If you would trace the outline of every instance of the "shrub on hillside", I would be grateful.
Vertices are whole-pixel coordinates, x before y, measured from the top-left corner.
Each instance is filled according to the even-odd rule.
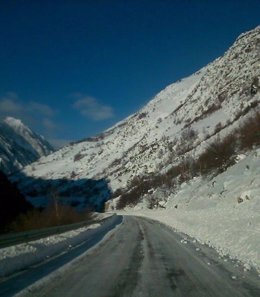
[[[177,185],[190,180],[195,176],[201,175],[205,176],[213,173],[217,174],[224,171],[231,165],[235,164],[236,154],[241,150],[245,151],[250,149],[254,146],[260,145],[260,114],[259,112],[246,121],[236,130],[222,139],[218,138],[208,146],[204,152],[195,160],[190,157],[183,157],[182,161],[178,164],[169,169],[166,173],[147,177],[135,177],[131,183],[129,183],[128,191],[124,193],[120,193],[121,196],[116,207],[121,209],[129,205],[136,205],[144,194],[148,193],[151,188],[155,189],[159,187],[165,186],[171,189],[175,188]],[[152,198],[148,202],[148,206],[151,208],[159,206],[156,199]]]
[[[86,156],[80,153],[76,153],[78,154],[75,154],[74,158],[74,162],[76,162],[80,160]]]
[[[91,212],[87,211],[79,213],[73,208],[69,206],[59,205],[61,204],[54,205],[54,204],[43,210],[35,209],[30,211],[25,214],[21,214],[15,221],[10,224],[9,230],[13,232],[18,232],[45,228],[75,223],[91,219]]]
[[[260,145],[260,115],[259,111],[256,115],[250,118],[239,128],[238,133],[239,145],[241,150],[247,150],[251,149],[255,145]]]
[[[235,148],[236,140],[235,136],[231,134],[227,136],[223,139],[217,138],[215,141],[208,145],[207,149],[202,153],[196,162],[196,169],[199,170],[202,175],[204,175],[213,172],[211,171],[216,171],[216,173],[222,172],[228,167],[235,163]]]
[[[132,205],[132,206],[136,205],[139,201],[140,197],[147,193],[148,191],[151,187],[150,180],[146,180],[138,176],[136,176],[129,184],[130,191],[123,193],[122,194],[117,204],[117,209],[122,209],[128,205]]]

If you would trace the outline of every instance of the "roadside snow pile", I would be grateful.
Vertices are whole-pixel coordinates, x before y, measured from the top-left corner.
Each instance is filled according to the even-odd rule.
[[[96,228],[97,228],[102,224],[96,223],[89,226],[83,227],[63,233],[47,237],[37,240],[8,247],[0,249],[0,277],[3,277],[20,270],[31,265],[38,263],[47,259],[55,255],[68,250],[85,240],[93,233],[94,233]],[[104,216],[99,216],[99,220],[100,219],[111,216],[111,213]]]
[[[244,263],[247,270],[250,266],[256,268],[260,273],[260,149],[256,149],[247,156],[240,155],[236,164],[210,181],[199,178],[194,179],[192,182],[183,184],[181,188],[177,193],[170,196],[166,205],[166,210],[143,210],[136,207],[136,211],[130,210],[126,212],[130,214],[143,216],[158,220],[192,237],[196,238],[199,242],[207,244],[213,247],[222,255],[227,255]]]
[[[94,224],[89,226],[70,231],[60,234],[51,236],[41,239],[33,241],[28,243],[24,243],[9,247],[0,249],[0,277],[8,275],[25,267],[35,264],[44,260],[64,250],[67,250],[76,245],[85,239],[87,235],[89,235],[92,230],[100,226],[100,224]]]

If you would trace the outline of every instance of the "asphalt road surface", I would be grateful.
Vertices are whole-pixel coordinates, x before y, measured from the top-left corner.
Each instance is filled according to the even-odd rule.
[[[260,297],[260,277],[253,271],[246,271],[236,262],[222,258],[212,249],[180,234],[157,222],[142,218],[125,216],[122,223],[109,239],[105,240],[94,249],[87,253],[67,269],[50,280],[34,288],[24,295],[29,296],[64,297],[68,296],[105,297],[122,297],[126,296],[143,297],[170,297],[178,296],[189,297],[206,296],[237,297],[251,296]]]

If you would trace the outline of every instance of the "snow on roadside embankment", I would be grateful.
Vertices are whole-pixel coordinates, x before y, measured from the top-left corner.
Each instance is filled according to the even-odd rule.
[[[27,243],[23,243],[8,247],[0,249],[0,277],[4,277],[31,265],[41,262],[48,259],[53,256],[68,251],[73,247],[85,240],[94,233],[96,229],[102,225],[99,223],[94,223],[94,224],[69,231],[59,234],[50,236],[37,240],[31,241]],[[106,216],[98,217],[100,219],[111,216],[110,213]],[[110,221],[114,219],[110,217]]]
[[[181,188],[177,193],[170,196],[165,210],[146,210],[126,211],[130,214],[143,216],[158,220],[172,227],[177,230],[197,239],[199,242],[207,244],[213,247],[218,251],[220,255],[227,255],[244,263],[246,270],[250,267],[255,267],[260,273],[260,149],[252,151],[248,156],[240,155],[237,163],[225,172],[219,175],[210,181],[199,178],[195,179],[189,184],[183,184]]]

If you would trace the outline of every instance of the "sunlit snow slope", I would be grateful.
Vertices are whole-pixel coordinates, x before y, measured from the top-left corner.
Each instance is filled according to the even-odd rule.
[[[69,145],[50,155],[26,167],[20,175],[13,176],[13,180],[18,182],[19,186],[31,201],[41,203],[46,195],[38,179],[45,180],[44,188],[55,187],[56,192],[63,192],[62,196],[70,201],[72,196],[82,203],[94,196],[100,197],[102,202],[110,198],[112,192],[118,189],[127,189],[134,177],[161,173],[178,163],[185,154],[190,154],[194,157],[198,156],[208,143],[212,141],[219,135],[224,135],[237,127],[254,111],[259,108],[260,94],[259,88],[260,62],[260,26],[253,30],[241,35],[224,55],[194,74],[168,86],[139,111],[100,135]],[[98,181],[100,185],[95,185],[92,192],[87,193],[81,189],[87,187],[89,182]],[[196,138],[192,139],[185,137],[192,128],[196,133]],[[70,185],[66,184],[65,180],[75,181]]]

